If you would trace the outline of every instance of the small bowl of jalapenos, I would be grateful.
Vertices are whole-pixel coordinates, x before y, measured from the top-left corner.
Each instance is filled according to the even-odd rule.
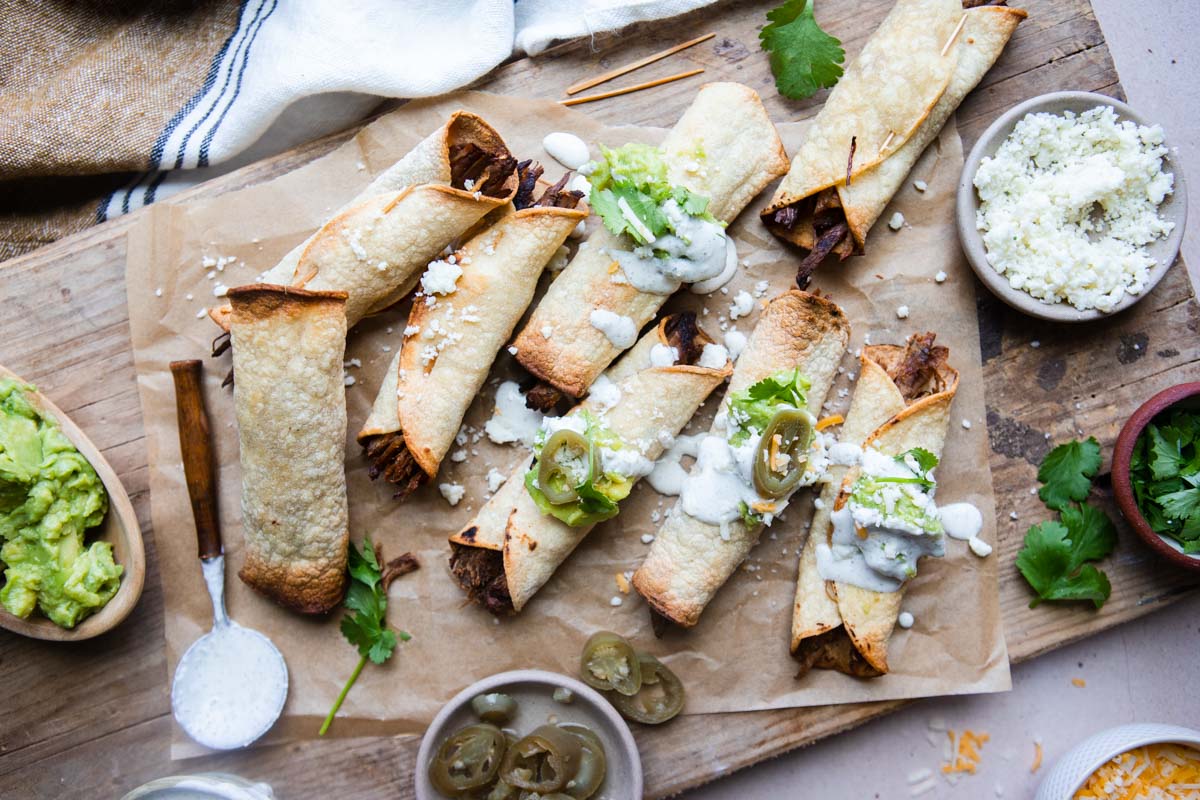
[[[418,800],[461,798],[472,800],[611,800],[642,797],[643,779],[639,755],[631,731],[611,704],[598,692],[578,680],[560,674],[537,670],[517,670],[494,675],[469,686],[453,698],[434,719],[421,742],[417,760],[416,791]]]

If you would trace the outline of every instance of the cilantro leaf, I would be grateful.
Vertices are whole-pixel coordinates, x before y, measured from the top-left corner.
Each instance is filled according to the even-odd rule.
[[[1188,554],[1200,552],[1200,415],[1193,410],[1181,409],[1159,416],[1144,429],[1136,443],[1130,465],[1131,484],[1139,510],[1153,531],[1176,540]]]
[[[386,626],[387,597],[384,578],[384,569],[368,536],[361,551],[351,542],[348,551],[348,572],[351,578],[344,601],[348,613],[342,617],[339,627],[343,637],[357,649],[361,659],[340,693],[320,729],[319,735],[324,735],[368,660],[376,664],[382,664],[390,658],[397,644],[397,633]],[[390,582],[397,573],[391,570],[397,565],[394,561],[388,565]],[[400,632],[399,639],[409,641],[409,634]]]
[[[1108,556],[1115,547],[1117,539],[1115,527],[1104,511],[1088,503],[1077,507],[1068,507],[1061,512],[1062,523],[1066,526],[1069,538],[1073,546],[1072,559],[1068,568],[1073,571],[1089,561],[1098,561]]]
[[[1017,567],[1030,585],[1038,594],[1029,605],[1034,608],[1044,600],[1091,600],[1098,609],[1111,594],[1111,587],[1106,576],[1090,564],[1081,564],[1082,553],[1071,538],[1068,526],[1056,521],[1047,521],[1030,527],[1026,534],[1023,547],[1016,560]]]
[[[768,23],[759,34],[761,47],[770,54],[770,66],[775,77],[778,91],[783,95],[792,99],[803,99],[815,94],[819,89],[833,87],[842,75],[845,53],[839,40],[825,33],[814,19],[813,0],[787,0],[784,4],[767,13]]]
[[[1162,480],[1179,476],[1183,460],[1181,448],[1181,441],[1178,435],[1168,437],[1165,432],[1179,433],[1170,429],[1161,430],[1152,424],[1148,426],[1151,474],[1155,480]]]
[[[1157,501],[1161,506],[1166,516],[1171,519],[1181,520],[1187,518],[1200,509],[1200,488],[1190,488],[1163,494],[1157,497]]]
[[[1038,480],[1044,484],[1039,491],[1039,496],[1048,507],[1060,511],[1068,506],[1070,501],[1083,501],[1090,491],[1092,479],[1102,463],[1099,444],[1093,436],[1085,441],[1073,441],[1056,446],[1043,460],[1038,472]]]

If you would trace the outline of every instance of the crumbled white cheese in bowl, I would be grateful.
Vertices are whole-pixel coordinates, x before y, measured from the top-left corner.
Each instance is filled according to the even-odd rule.
[[[1167,151],[1160,126],[1144,126],[1118,116],[1112,105],[1101,104],[1079,111],[1025,113],[993,155],[982,159],[972,181],[979,201],[974,223],[982,238],[988,264],[1014,288],[1046,304],[1068,304],[1081,311],[1112,312],[1149,288],[1151,274],[1159,264],[1147,248],[1170,234],[1176,225],[1159,214],[1159,207],[1174,189],[1174,176],[1162,167]]]

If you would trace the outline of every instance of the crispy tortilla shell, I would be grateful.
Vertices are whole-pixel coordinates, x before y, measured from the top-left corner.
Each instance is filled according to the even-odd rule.
[[[686,515],[678,501],[659,530],[645,561],[634,574],[633,585],[655,612],[679,625],[692,628],[699,620],[704,609],[757,543],[763,526],[749,528],[740,520],[728,523],[726,538],[719,528]],[[774,299],[766,308],[738,361],[726,397],[778,371],[798,367],[812,382],[807,398],[809,412],[818,416],[849,340],[850,326],[842,309],[828,299],[797,290],[791,290]]]
[[[288,608],[310,614],[327,612],[340,604],[346,585],[348,522],[344,459],[346,412],[343,366],[346,326],[344,292],[313,292],[290,287],[259,284],[230,290],[233,362],[238,378],[234,389],[242,479],[242,507],[246,557],[238,575],[247,585]]]

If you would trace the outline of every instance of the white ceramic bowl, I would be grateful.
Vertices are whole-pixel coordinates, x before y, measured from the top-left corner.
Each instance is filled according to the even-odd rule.
[[[448,702],[433,720],[423,737],[418,753],[415,778],[417,800],[445,800],[433,787],[428,776],[429,763],[443,741],[459,729],[478,721],[469,704],[479,693],[500,692],[510,695],[518,704],[517,716],[507,725],[524,735],[550,720],[586,724],[600,738],[604,746],[607,762],[607,778],[592,800],[624,800],[643,797],[643,775],[637,746],[626,723],[602,695],[580,681],[557,673],[539,670],[517,670],[493,675],[467,687]],[[570,704],[558,703],[551,698],[556,688],[568,688],[575,696]]]
[[[1175,743],[1200,748],[1200,731],[1173,725],[1142,723],[1115,727],[1096,734],[1082,741],[1059,759],[1044,777],[1035,796],[1035,800],[1070,800],[1091,774],[1110,759],[1129,750],[1152,744],[1165,743]]]
[[[1174,174],[1174,190],[1159,207],[1160,216],[1175,223],[1175,228],[1166,238],[1156,240],[1145,248],[1157,263],[1151,270],[1145,291],[1137,295],[1126,294],[1112,311],[1080,310],[1065,302],[1046,303],[1021,290],[1013,288],[1006,277],[995,270],[987,260],[982,237],[976,226],[976,214],[980,202],[973,183],[982,159],[993,155],[1023,117],[1030,113],[1045,112],[1059,114],[1068,110],[1078,113],[1103,105],[1112,106],[1119,119],[1132,121],[1140,125],[1153,124],[1124,103],[1104,95],[1088,92],[1064,91],[1042,95],[1023,102],[1001,116],[984,131],[966,159],[957,190],[956,220],[960,242],[970,265],[978,277],[997,297],[1010,306],[1032,316],[1059,322],[1085,322],[1111,316],[1145,298],[1176,261],[1182,240],[1187,211],[1186,186],[1180,165],[1171,151],[1163,158],[1163,169]],[[1172,147],[1169,138],[1165,145]]]

